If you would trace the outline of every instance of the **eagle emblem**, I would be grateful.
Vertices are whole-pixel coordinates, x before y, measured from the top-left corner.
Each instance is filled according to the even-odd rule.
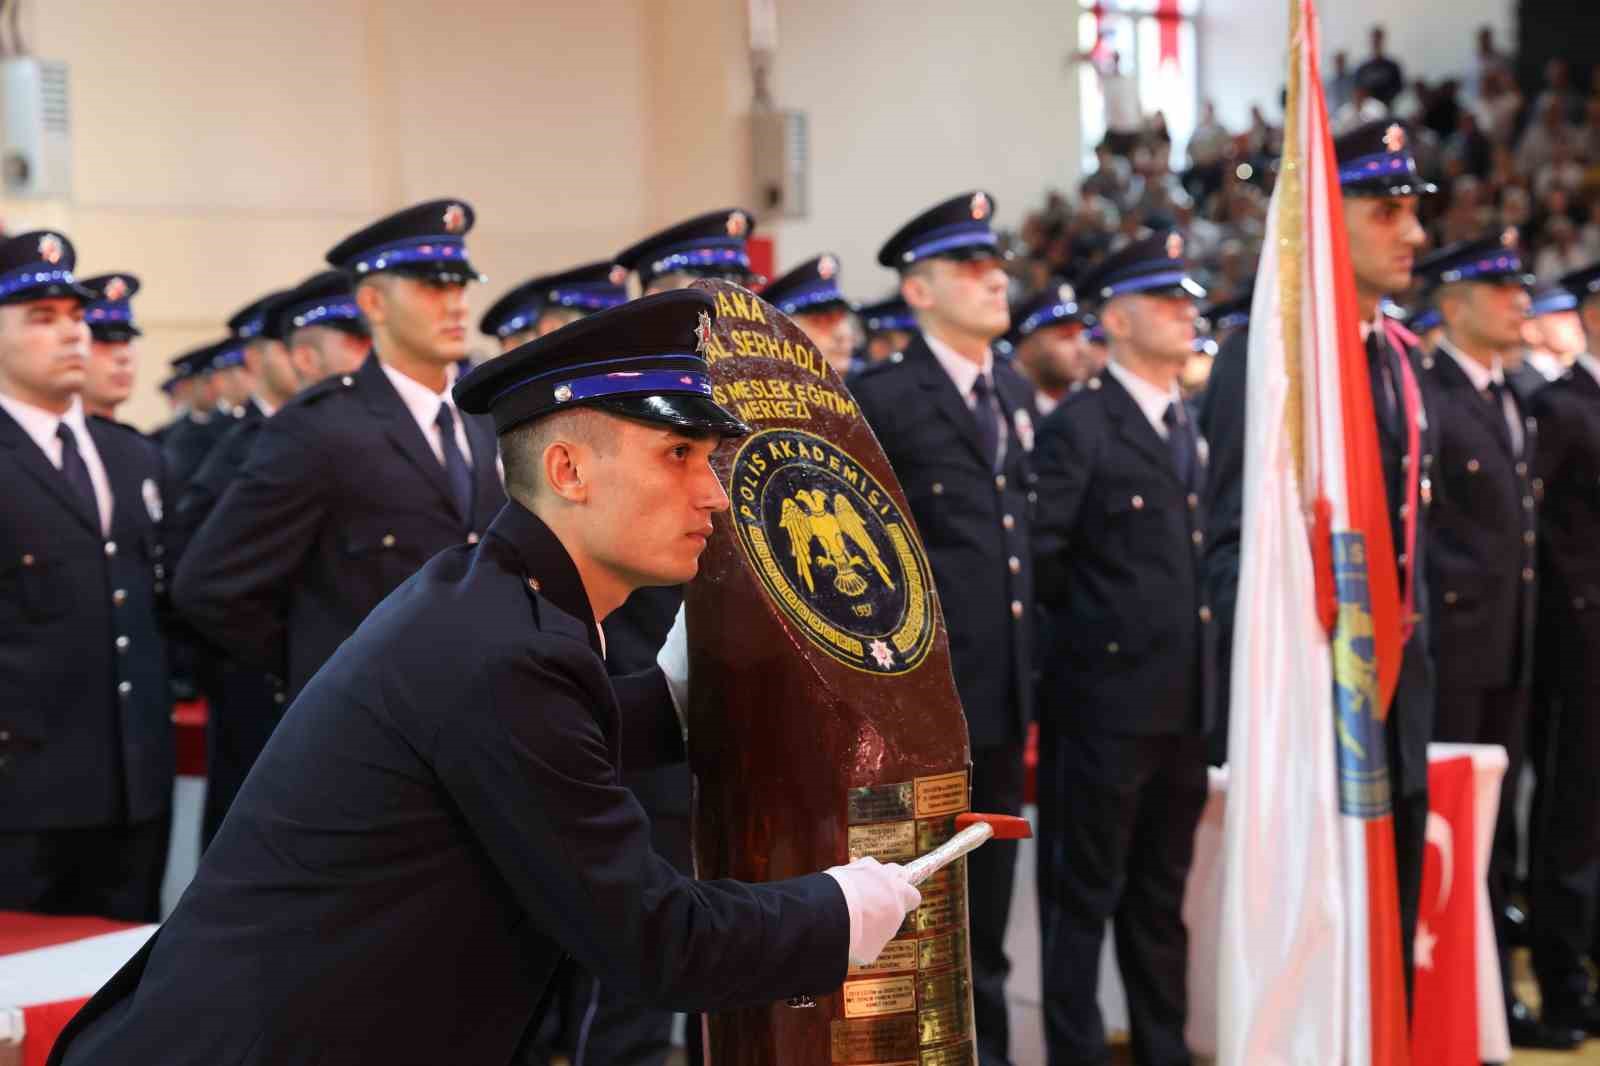
[[[447,233],[459,233],[464,231],[466,227],[466,210],[460,203],[452,203],[445,208],[443,215],[443,223]]]
[[[749,227],[748,217],[741,211],[736,210],[728,215],[726,222],[726,229],[729,236],[737,238],[745,235]]]
[[[119,276],[110,279],[104,290],[104,298],[109,301],[120,301],[128,294],[128,285],[124,279]]]
[[[860,515],[842,493],[833,494],[831,514],[827,494],[819,489],[801,489],[782,503],[779,525],[788,535],[790,550],[800,578],[810,593],[816,592],[812,566],[834,571],[833,585],[837,591],[849,597],[859,597],[870,584],[860,571],[870,567],[891,590],[895,585],[877,547],[873,542]],[[812,556],[814,544],[820,553]]]
[[[1184,245],[1184,241],[1181,234],[1174,232],[1169,235],[1166,241],[1166,251],[1169,258],[1175,259],[1179,258],[1183,255]]]
[[[1406,135],[1404,127],[1398,124],[1393,124],[1388,127],[1383,136],[1383,142],[1386,148],[1392,153],[1397,153],[1403,150],[1406,144]]]
[[[1506,227],[1503,231],[1501,237],[1502,246],[1508,249],[1512,249],[1516,248],[1518,241],[1518,233],[1515,227]]]
[[[41,237],[38,243],[38,254],[42,260],[53,265],[60,261],[64,253],[64,249],[61,239],[54,234],[48,233]]]
[[[986,194],[980,191],[973,194],[970,203],[970,211],[972,218],[976,221],[982,221],[988,217],[991,211],[991,203]]]
[[[698,354],[705,355],[709,350],[713,336],[713,329],[711,317],[708,312],[700,311],[698,318],[698,323],[694,331],[696,338],[696,347],[694,351]]]
[[[622,286],[626,283],[629,271],[626,267],[619,264],[611,267],[608,276],[610,283],[616,286]]]
[[[818,259],[817,272],[819,276],[824,280],[828,280],[833,278],[837,272],[837,262],[832,255],[824,255]]]

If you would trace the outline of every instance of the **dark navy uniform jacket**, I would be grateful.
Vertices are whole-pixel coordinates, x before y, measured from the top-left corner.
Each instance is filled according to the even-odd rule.
[[[243,421],[260,419],[260,411],[252,403],[241,408],[232,410],[216,409],[203,424],[190,416],[174,423],[162,436],[161,445],[169,482],[173,490],[175,503],[213,449],[232,427]]]
[[[443,548],[477,540],[505,499],[496,463],[496,443],[491,428],[480,418],[465,416],[475,488],[472,515],[457,514],[443,467],[375,356],[353,374],[312,385],[263,424],[242,470],[183,553],[173,591],[176,606],[193,626],[237,659],[286,679],[292,698],[380,600]]]
[[[229,425],[186,484],[175,501],[170,523],[172,531],[170,539],[174,552],[180,559],[193,537],[244,465],[254,444],[257,434],[265,422],[265,418],[241,418]]]
[[[1523,429],[1521,454],[1515,454],[1503,406],[1482,395],[1451,355],[1441,348],[1423,361],[1422,383],[1426,394],[1428,415],[1438,431],[1438,449],[1431,469],[1432,499],[1429,515],[1428,574],[1431,643],[1439,678],[1448,678],[1452,686],[1531,686],[1537,585],[1537,524],[1533,469],[1537,452],[1537,422],[1525,414],[1520,398],[1507,382],[1507,392]]]
[[[919,333],[900,357],[867,368],[850,380],[850,391],[878,439],[904,491],[929,556],[948,631],[954,676],[974,748],[1020,745],[1032,713],[1032,581],[1029,533],[1034,494],[1029,454],[1035,415],[1032,387],[1006,363],[996,358],[993,367],[994,392],[1003,410],[1008,438],[1003,468],[997,473],[983,457],[975,418],[952,380]]]
[[[1581,626],[1586,634],[1595,632],[1600,618],[1600,384],[1585,366],[1575,365],[1537,394],[1531,406],[1540,426],[1540,447],[1535,470],[1544,493],[1541,514],[1542,596],[1551,613],[1565,625]],[[1600,669],[1594,662],[1582,666],[1589,671]]]
[[[1228,338],[1218,353],[1197,420],[1210,446],[1211,464],[1207,492],[1210,527],[1206,575],[1221,626],[1219,713],[1226,716],[1234,611],[1240,572],[1248,347],[1248,329],[1241,329]],[[1414,629],[1404,648],[1399,678],[1389,717],[1399,764],[1391,768],[1397,777],[1397,795],[1425,791],[1427,781],[1427,745],[1433,733],[1435,690],[1433,664],[1428,645],[1428,610],[1427,553],[1431,470],[1437,450],[1437,428],[1427,415],[1425,396],[1419,436],[1423,470],[1419,477],[1420,509],[1416,519],[1415,549],[1420,558],[1410,562],[1416,580]],[[1380,416],[1377,429],[1380,463],[1391,519],[1391,535],[1397,554],[1404,551],[1405,514],[1403,494],[1406,482],[1408,441]],[[1384,387],[1379,368],[1368,355],[1369,375],[1376,403]],[[1421,379],[1421,360],[1416,348],[1403,353]]]
[[[1201,581],[1205,521],[1200,495],[1180,481],[1171,451],[1127,390],[1110,373],[1102,373],[1063,401],[1042,423],[1035,458],[1040,496],[1034,529],[1035,572],[1040,601],[1050,620],[1042,645],[1041,716],[1085,730],[1142,735],[1200,734],[1210,728],[1213,713],[1215,639],[1212,614]]]
[[[114,501],[109,538],[72,496],[68,481],[18,423],[0,409],[0,488],[8,501],[0,511],[0,833],[123,824],[165,817],[170,807],[175,760],[164,640],[159,626],[164,546],[159,518],[167,499],[159,449],[135,430],[102,418],[87,418],[88,431],[105,467]]]
[[[539,519],[513,502],[503,510],[479,545],[444,551],[379,606],[298,698],[268,744],[177,910],[151,941],[75,1018],[52,1055],[53,1064],[509,1063],[557,965],[566,953],[625,996],[677,1009],[722,1009],[835,990],[846,974],[850,916],[835,881],[821,873],[765,885],[687,880],[650,849],[648,819],[619,779],[619,767],[682,755],[681,735],[659,671],[608,680],[582,581],[558,540]]]

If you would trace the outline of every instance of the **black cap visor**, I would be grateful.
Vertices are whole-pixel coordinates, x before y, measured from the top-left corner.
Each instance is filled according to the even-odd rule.
[[[100,300],[99,294],[75,283],[52,282],[23,289],[9,295],[0,300],[0,304],[14,304],[61,298],[73,299],[84,305]]]
[[[730,438],[746,436],[752,429],[707,396],[690,393],[659,393],[657,394],[615,396],[591,401],[593,407],[618,415],[689,431],[696,435],[707,434]]]
[[[1432,195],[1438,193],[1438,187],[1432,183],[1417,177],[1417,180],[1357,182],[1341,185],[1341,193],[1346,196],[1372,197],[1376,198]]]
[[[114,343],[125,342],[143,336],[143,331],[134,326],[121,323],[111,323],[109,324],[91,324],[90,329],[92,338],[97,341]]]

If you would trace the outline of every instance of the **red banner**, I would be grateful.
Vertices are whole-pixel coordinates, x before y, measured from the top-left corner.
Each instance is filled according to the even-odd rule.
[[[1429,773],[1430,810],[1426,832],[1426,850],[1415,945],[1415,979],[1412,1036],[1412,1060],[1432,1066],[1472,1066],[1480,1061],[1477,1016],[1477,983],[1475,828],[1472,760],[1465,757],[1432,762]]]

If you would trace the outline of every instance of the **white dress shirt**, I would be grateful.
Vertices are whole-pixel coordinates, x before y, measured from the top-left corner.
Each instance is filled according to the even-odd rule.
[[[87,426],[80,399],[75,396],[66,414],[61,416],[0,393],[0,406],[16,421],[43,452],[52,465],[61,471],[63,464],[63,445],[57,434],[59,425],[65,423],[74,433],[78,450],[87,468],[96,496],[102,535],[109,537],[114,500],[106,471]]]
[[[470,469],[473,461],[472,452],[461,414],[456,408],[451,392],[456,376],[456,367],[448,368],[445,388],[442,393],[437,393],[385,363],[379,364],[417,423],[426,441],[440,463],[444,465],[444,454],[436,421],[441,404],[449,407],[454,421],[454,429],[457,446]]]
[[[1506,386],[1502,363],[1498,355],[1488,367],[1461,352],[1445,337],[1441,337],[1438,348],[1450,356],[1466,375],[1476,391],[1481,394],[1486,394],[1491,385]],[[1501,392],[1502,414],[1506,422],[1515,453],[1520,455],[1524,446],[1523,427],[1514,402],[1505,390]]]
[[[1106,368],[1130,394],[1160,438],[1165,441],[1169,439],[1169,429],[1165,421],[1167,409],[1176,403],[1182,411],[1182,398],[1175,382],[1169,390],[1163,390],[1123,367],[1115,359],[1107,361]]]

